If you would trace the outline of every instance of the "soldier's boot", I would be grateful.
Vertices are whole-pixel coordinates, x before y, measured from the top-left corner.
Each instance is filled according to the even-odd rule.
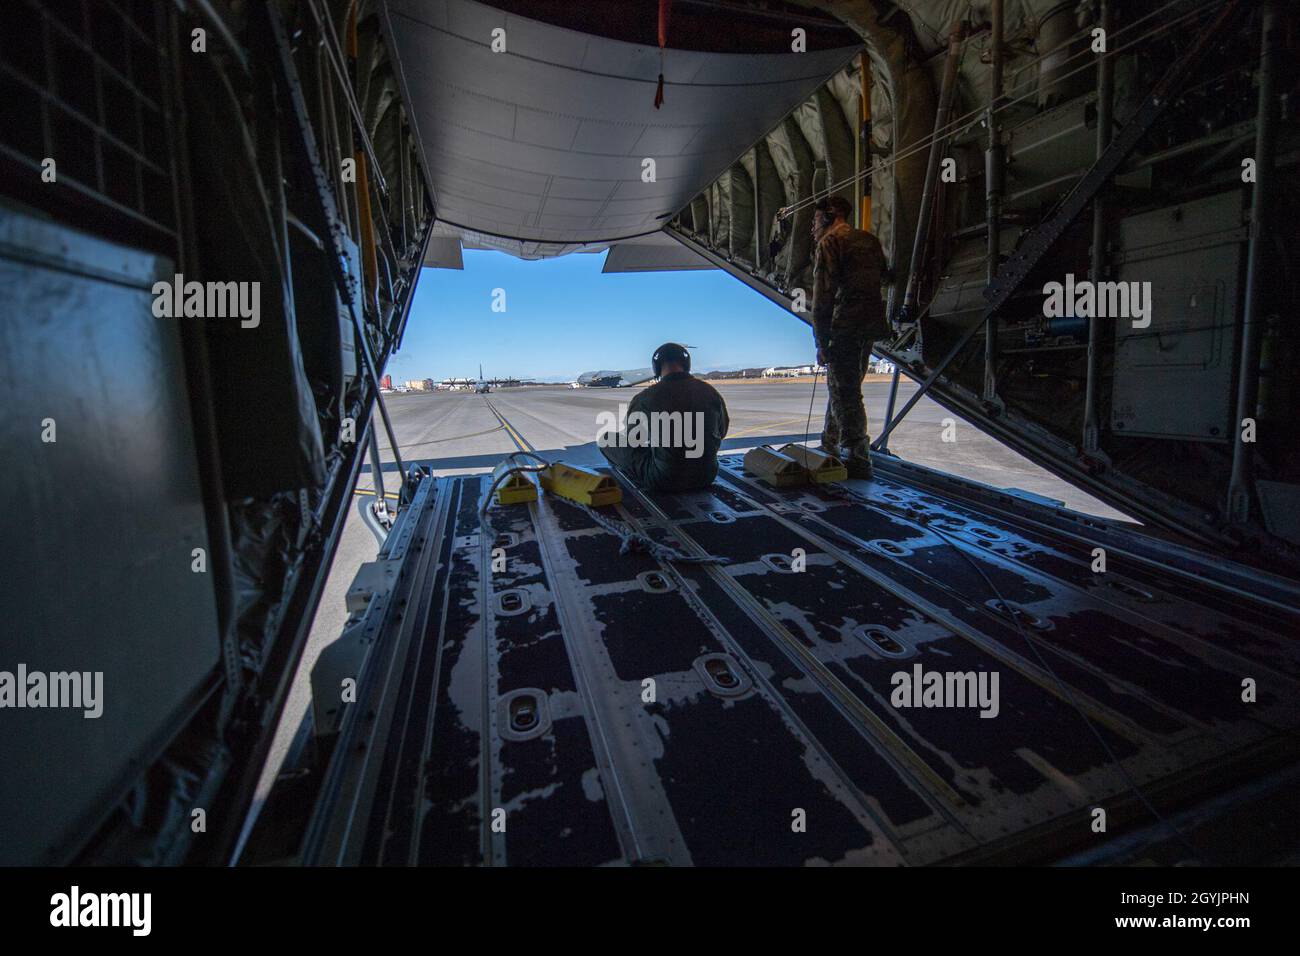
[[[823,433],[820,440],[820,444],[817,449],[825,454],[834,456],[838,458],[842,457],[842,450],[840,445],[838,436]]]
[[[848,471],[849,477],[854,479],[871,480],[873,476],[873,469],[870,454],[870,439],[864,439],[849,446],[844,446],[843,459]]]

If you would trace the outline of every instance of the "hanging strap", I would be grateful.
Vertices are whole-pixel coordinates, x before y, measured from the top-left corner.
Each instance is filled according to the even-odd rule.
[[[661,67],[654,102],[655,109],[659,109],[664,101],[664,85],[663,66],[664,52],[667,41],[668,24],[671,7],[671,0],[659,0],[658,9],[658,42],[660,50]]]

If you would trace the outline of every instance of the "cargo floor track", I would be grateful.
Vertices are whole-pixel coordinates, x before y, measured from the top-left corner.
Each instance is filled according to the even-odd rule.
[[[927,864],[944,862],[1239,861],[1265,853],[1279,829],[1297,826],[1275,794],[1293,793],[1300,709],[1299,593],[1291,582],[1217,561],[1125,525],[1086,517],[891,459],[881,459],[875,481],[776,490],[744,474],[739,456],[726,457],[712,490],[682,495],[646,494],[623,480],[624,500],[602,512],[686,553],[724,556],[727,565],[664,563],[631,549],[564,499],[492,508],[484,533],[476,509],[489,477],[426,478],[376,564],[357,579],[355,623],[317,669],[317,692],[356,672],[360,697],[335,712],[339,725],[300,855],[308,863],[523,865]],[[918,690],[896,700],[897,674],[923,675],[970,675],[952,686],[996,688],[996,699],[928,707]]]

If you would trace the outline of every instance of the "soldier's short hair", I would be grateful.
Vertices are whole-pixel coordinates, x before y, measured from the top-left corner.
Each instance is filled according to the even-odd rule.
[[[833,217],[841,217],[847,220],[852,217],[852,206],[844,197],[836,195],[827,197],[818,201],[815,207],[817,211],[825,213]]]

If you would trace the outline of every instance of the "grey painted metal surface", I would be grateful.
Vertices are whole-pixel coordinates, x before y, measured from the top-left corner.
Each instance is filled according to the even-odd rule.
[[[177,321],[153,317],[151,284],[173,276],[172,263],[0,206],[0,347],[6,407],[0,426],[6,469],[0,512],[0,569],[5,583],[4,620],[0,627],[0,669],[12,676],[22,664],[29,674],[74,673],[96,700],[56,708],[54,677],[36,708],[16,709],[12,697],[0,712],[0,864],[64,862],[86,832],[111,811],[141,768],[152,761],[216,680],[220,650],[212,567]],[[7,689],[27,698],[36,684]]]
[[[708,260],[686,249],[664,233],[660,232],[634,241],[621,242],[611,246],[602,268],[602,273],[698,270],[715,268]]]
[[[653,368],[644,368],[619,370],[607,369],[597,370],[580,374],[576,380],[580,385],[595,387],[626,387],[649,382],[655,378]]]
[[[1115,432],[1161,438],[1227,442],[1234,434],[1230,396],[1233,372],[1234,332],[1232,317],[1237,296],[1244,235],[1240,192],[1234,190],[1201,200],[1126,218],[1119,223],[1116,281],[1131,284],[1150,283],[1149,326],[1137,318],[1114,318],[1114,363],[1110,423]]]
[[[460,231],[494,237],[501,248],[528,258],[568,252],[582,246],[652,233],[851,56],[855,49],[750,55],[670,50],[665,64],[666,102],[658,111],[652,105],[661,64],[658,49],[579,33],[502,12],[471,0],[386,0],[399,58],[435,192],[439,219]],[[493,30],[504,30],[504,52],[492,52]],[[655,181],[643,181],[645,159],[655,160]]]

